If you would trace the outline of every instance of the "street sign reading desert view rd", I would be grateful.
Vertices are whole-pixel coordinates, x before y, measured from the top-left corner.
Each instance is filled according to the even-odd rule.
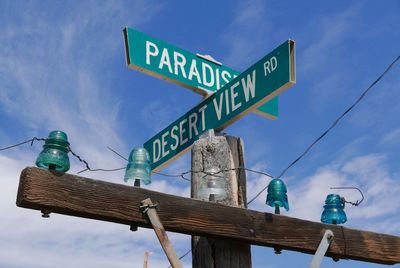
[[[157,171],[167,164],[187,151],[198,137],[207,130],[212,129],[221,130],[255,109],[263,103],[271,99],[290,87],[296,82],[295,69],[295,44],[293,40],[288,40],[274,50],[238,76],[225,85],[220,89],[197,105],[160,132],[146,142],[144,146],[148,151],[150,155],[151,167],[153,171]]]
[[[130,28],[124,28],[124,36],[126,56],[126,60],[129,67],[155,77],[169,81],[189,89],[204,96],[212,93],[220,89],[240,73],[227,67],[216,61],[197,54],[194,54],[158,39],[152,37]],[[278,96],[259,106],[254,112],[265,117],[272,119],[276,119],[278,115]]]

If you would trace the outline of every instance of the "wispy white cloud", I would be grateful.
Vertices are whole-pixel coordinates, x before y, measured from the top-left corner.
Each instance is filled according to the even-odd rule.
[[[105,65],[114,57],[121,57],[121,64],[123,60],[122,28],[128,24],[135,25],[147,22],[160,10],[161,4],[145,1],[136,1],[126,5],[122,2],[105,1],[100,5],[94,2],[81,3],[79,7],[56,3],[42,10],[36,5],[23,4],[23,19],[4,21],[2,29],[5,33],[0,36],[0,43],[5,44],[0,53],[0,68],[1,88],[0,92],[1,110],[26,126],[31,133],[38,136],[45,136],[49,130],[60,129],[68,133],[72,149],[92,163],[93,167],[114,167],[118,165],[115,157],[107,157],[106,146],[124,147],[118,133],[123,127],[119,123],[118,118],[120,107],[120,101],[114,97],[113,86],[106,80],[110,75]],[[63,16],[57,16],[59,10],[63,10]],[[16,4],[16,9],[22,7]]]
[[[46,136],[49,130],[60,129],[68,133],[72,149],[89,162],[92,168],[102,168],[119,167],[126,164],[107,150],[107,145],[117,148],[123,147],[123,142],[118,132],[122,128],[118,121],[120,105],[113,93],[114,89],[107,79],[110,75],[106,66],[114,57],[121,57],[121,64],[123,68],[122,28],[127,25],[133,26],[150,20],[160,9],[160,4],[149,1],[137,1],[128,3],[107,1],[100,5],[96,2],[86,2],[76,6],[54,3],[40,11],[40,6],[24,3],[22,10],[17,2],[10,12],[18,12],[7,19],[2,15],[0,63],[0,111],[15,122],[23,125],[27,135]],[[24,146],[8,152],[13,158],[0,155],[0,180],[1,196],[0,209],[7,217],[0,221],[0,245],[3,249],[0,254],[0,267],[142,267],[143,263],[143,254],[147,249],[155,252],[150,261],[156,267],[169,266],[153,233],[144,231],[139,235],[132,234],[128,227],[52,214],[50,220],[42,219],[39,212],[17,208],[15,202],[19,174],[24,166],[33,165],[36,155],[41,148],[35,144],[34,153]],[[123,170],[119,173],[84,173],[85,176],[100,178],[116,182],[122,182]],[[0,134],[17,143],[13,134],[4,125]],[[84,165],[76,160],[70,155],[73,163],[71,173],[83,169]],[[171,238],[178,244],[183,241],[188,244],[187,237],[171,234]],[[61,10],[64,16],[57,16]],[[162,185],[161,188],[168,188],[168,185]]]
[[[19,117],[23,121],[38,127],[59,127],[65,125],[70,128],[77,126],[81,129],[88,125],[91,129],[96,129],[102,138],[111,135],[111,139],[116,139],[116,135],[108,129],[117,129],[118,101],[113,98],[113,88],[103,78],[102,72],[106,71],[105,61],[116,55],[123,57],[122,40],[122,29],[126,23],[139,24],[147,21],[159,10],[159,5],[151,2],[141,1],[132,2],[128,7],[121,2],[117,4],[111,1],[106,1],[102,5],[85,3],[75,8],[54,4],[54,10],[47,8],[48,12],[39,12],[35,5],[24,5],[24,18],[22,23],[3,23],[3,29],[7,34],[0,37],[1,42],[6,45],[0,54],[1,70],[2,78],[6,79],[5,84],[1,91],[1,99],[7,112]],[[64,16],[58,17],[55,10],[64,10]],[[51,24],[46,21],[51,20]]]
[[[304,179],[297,183],[289,182],[288,189],[295,189],[295,191],[290,191],[290,202],[292,205],[292,211],[288,215],[310,220],[318,221],[323,209],[323,203],[328,193],[337,193],[346,198],[346,200],[354,202],[361,199],[360,195],[357,191],[345,190],[331,190],[330,187],[339,186],[352,186],[359,187],[363,192],[365,196],[364,202],[358,207],[354,207],[350,205],[346,205],[346,212],[348,216],[348,221],[347,225],[354,227],[361,227],[366,228],[364,225],[366,218],[370,224],[368,227],[370,230],[386,232],[379,223],[382,217],[396,226],[399,218],[396,212],[400,209],[399,205],[400,199],[398,195],[400,188],[395,177],[389,173],[385,157],[381,155],[370,154],[353,158],[343,162],[335,163],[322,167],[313,175]],[[399,233],[400,229],[392,228],[394,233]]]
[[[357,27],[356,21],[357,17],[356,15],[360,8],[359,4],[351,6],[349,6],[341,12],[328,15],[325,14],[320,16],[316,16],[313,20],[309,22],[311,24],[313,32],[317,32],[317,34],[309,35],[316,40],[310,40],[310,45],[302,52],[300,61],[302,64],[302,74],[305,74],[316,71],[322,71],[320,67],[335,66],[337,62],[332,62],[332,60],[341,60],[331,53],[341,53],[345,48],[345,42],[343,42],[348,36],[352,34]]]
[[[365,199],[358,208],[347,204],[345,209],[348,219],[346,226],[393,234],[400,234],[400,227],[398,223],[400,219],[397,211],[400,211],[400,198],[398,194],[400,189],[395,173],[390,173],[385,156],[377,154],[369,154],[365,155],[341,160],[321,167],[312,175],[305,178],[284,178],[288,188],[288,195],[290,207],[290,211],[282,213],[293,217],[305,219],[319,222],[326,196],[331,193],[337,193],[343,197],[348,201],[353,202],[360,201],[362,197],[356,190],[340,190],[330,189],[330,187],[345,186],[352,186],[360,188],[365,196]],[[264,176],[260,175],[252,175],[248,173],[248,197],[252,197],[261,189],[268,184],[270,180]],[[274,210],[265,205],[266,191],[261,195],[250,207],[262,211],[272,212]],[[256,170],[264,170],[264,166],[261,164],[251,167]],[[367,219],[368,224],[365,223]]]
[[[260,55],[254,54],[258,51],[265,52],[265,43],[267,39],[267,33],[272,29],[272,24],[267,19],[266,9],[267,2],[260,0],[247,0],[245,1],[239,1],[232,18],[231,24],[229,26],[225,31],[221,38],[228,52],[222,59],[224,63],[229,66],[237,66],[234,68],[243,69],[247,68],[249,64],[255,60],[254,58]]]
[[[247,188],[247,202],[258,194],[260,190],[267,186],[271,179],[268,176],[248,171],[246,172]],[[265,202],[266,200],[266,190],[262,194],[249,205],[249,208],[254,209],[261,211],[270,211],[270,208],[266,208]],[[266,168],[266,164],[259,162],[248,168],[256,171],[266,172],[265,173],[269,174],[269,172]]]
[[[74,5],[62,3],[44,3],[45,8],[38,3],[0,3],[1,9],[5,10],[0,17],[0,113],[7,121],[0,130],[2,145],[23,136],[45,136],[51,129],[60,128],[68,133],[73,150],[89,161],[93,168],[113,168],[127,164],[107,150],[106,144],[117,150],[127,147],[122,135],[129,128],[121,125],[119,118],[124,103],[115,97],[116,88],[111,83],[117,60],[124,69],[121,29],[125,26],[134,26],[151,21],[162,5],[154,1],[134,1],[126,2],[104,1],[99,5],[95,0]],[[41,145],[37,143],[31,148],[27,145],[0,155],[0,210],[5,216],[0,223],[0,267],[142,267],[143,253],[147,250],[155,252],[150,258],[150,267],[167,267],[168,263],[152,230],[142,229],[132,234],[125,226],[57,215],[52,215],[50,219],[42,219],[39,212],[16,208],[15,201],[19,174],[22,168],[33,163]],[[346,226],[398,234],[400,229],[397,172],[385,165],[391,160],[380,154],[369,154],[362,150],[366,142],[362,140],[350,148],[346,147],[339,159],[319,168],[315,173],[305,177],[284,177],[289,189],[290,215],[318,221],[326,194],[330,192],[329,187],[340,185],[360,186],[367,198],[360,207],[345,206],[349,221]],[[350,38],[368,35],[372,32],[360,31],[360,3],[317,16],[304,22],[302,45],[307,51],[299,51],[298,70],[303,82],[311,85],[312,103],[315,109],[329,109],[329,105],[339,105],[332,99],[355,92],[346,91],[348,70],[371,69],[379,58],[374,58],[373,64],[353,65],[349,66],[342,63],[353,61],[349,58],[360,53],[371,39],[357,39],[360,45],[349,54],[347,45]],[[223,62],[238,69],[244,69],[258,57],[257,53],[264,53],[274,30],[285,31],[270,20],[268,2],[257,0],[239,1],[233,14],[231,23],[221,30],[221,41],[227,49]],[[183,103],[167,101],[150,105],[150,110],[138,114],[132,121],[146,123],[152,130],[160,130],[182,113],[176,108]],[[153,175],[153,184],[144,187],[177,195],[189,196],[189,183],[183,180]],[[274,141],[259,146],[254,140],[262,140],[255,134],[250,136],[249,166],[255,170],[270,171],[270,163],[258,162],[261,156],[272,154]],[[394,84],[398,84],[398,77],[385,84],[386,91],[367,106],[376,108],[375,104],[384,102],[394,116],[398,114]],[[252,196],[269,182],[270,178],[248,172],[248,197]],[[174,174],[189,170],[189,154],[165,168],[165,173]],[[112,173],[102,172],[94,173],[86,172],[81,175],[122,183],[123,171]],[[189,236],[170,234],[179,256],[190,247]],[[380,118],[369,116],[377,110],[372,108],[368,113],[359,113],[353,121],[366,122],[384,132],[382,125],[374,124]],[[393,13],[391,20],[377,22],[382,26],[373,29],[373,40],[384,39],[380,33],[382,29],[397,22],[397,16]],[[382,138],[381,145],[391,146],[396,144],[398,133],[395,127]],[[250,207],[271,212],[273,208],[265,207],[265,192]],[[360,198],[356,192],[340,190],[340,194],[353,201]],[[71,157],[73,173],[85,167]],[[133,132],[128,143],[139,144],[136,131],[128,130]],[[354,80],[369,79],[369,72],[354,76]],[[185,258],[185,267],[190,267],[190,258]],[[19,125],[16,131],[11,129],[14,124]],[[391,90],[389,101],[386,87]],[[122,149],[122,153],[129,153],[128,149]],[[254,132],[254,128],[242,132]],[[170,108],[165,103],[174,103]],[[288,154],[284,149],[280,154]]]
[[[333,98],[344,98],[350,95],[345,89],[349,88],[353,77],[345,75],[344,71],[349,67],[350,58],[342,56],[346,53],[346,41],[349,37],[357,35],[358,23],[358,13],[360,9],[360,4],[356,4],[348,7],[340,12],[316,16],[313,20],[308,22],[307,27],[312,30],[306,32],[306,46],[299,54],[297,63],[298,67],[298,77],[302,77],[306,79],[309,77],[314,77],[309,87],[310,93],[313,97],[311,101],[312,109],[319,112],[328,108]]]
[[[385,40],[387,28],[378,25],[389,25],[396,23],[392,16],[376,18],[376,23],[366,24],[365,20],[368,15],[368,5],[358,2],[328,14],[321,14],[315,16],[304,24],[310,30],[303,33],[304,48],[298,51],[298,59],[297,63],[298,77],[303,77],[302,81],[306,81],[307,92],[312,96],[310,103],[312,111],[325,114],[331,111],[335,111],[337,107],[331,106],[334,99],[343,100],[343,110],[351,104],[383,71],[385,67],[392,59],[388,58],[380,58],[372,63],[369,59],[374,52],[371,46],[379,46],[377,40]],[[397,95],[398,90],[393,92],[393,86],[399,79],[392,78],[389,82],[382,81],[370,95],[364,102],[368,102],[367,106],[357,107],[358,112],[353,114],[352,123],[361,126],[373,126],[381,121],[381,105],[385,102],[386,112],[391,113],[386,109],[398,111],[398,105],[388,105],[392,98]],[[349,44],[353,44],[354,48],[349,53]]]
[[[380,142],[380,144],[391,146],[394,146],[400,144],[400,128],[396,128],[389,132],[384,135]]]
[[[346,180],[344,175],[337,171],[337,167],[334,165],[320,168],[315,174],[301,181],[301,183],[297,182],[288,184],[288,189],[292,189],[289,196],[292,209],[289,215],[296,217],[315,221],[319,221],[322,210],[323,203],[327,194],[331,192],[330,187],[335,186],[341,186],[346,184]]]
[[[365,192],[366,198],[364,206],[361,206],[356,209],[351,210],[350,214],[357,219],[362,220],[369,219],[370,222],[375,221],[380,217],[395,214],[400,208],[400,198],[398,194],[400,190],[400,186],[394,176],[389,173],[385,156],[373,154],[359,157],[353,159],[343,166],[343,171],[350,175],[350,181],[355,181]]]
[[[129,232],[129,226],[52,214],[49,219],[42,219],[39,211],[28,210],[16,207],[15,202],[18,184],[19,172],[34,159],[35,154],[29,152],[29,149],[21,147],[16,149],[18,157],[14,158],[0,156],[0,186],[2,190],[0,206],[0,211],[7,216],[0,223],[0,228],[5,231],[0,232],[0,239],[3,249],[0,254],[0,267],[52,267],[56,266],[95,267],[142,267],[143,253],[148,250],[154,252],[150,263],[159,267],[167,267],[168,263],[153,230],[140,228],[138,232]],[[183,252],[189,244],[189,236],[172,233],[168,233],[178,252]],[[166,181],[153,186],[167,192],[171,190]],[[181,194],[179,189],[172,187],[173,191],[172,194]],[[38,256],[43,257],[38,264]],[[189,257],[185,261],[190,261]]]
[[[173,186],[170,181],[174,179],[175,178],[169,178],[169,180],[165,179],[161,180],[162,179],[158,179],[148,186],[147,188],[155,191],[169,194],[173,195],[178,196],[190,197],[190,182],[188,182],[184,181],[186,185],[186,187],[177,186]]]

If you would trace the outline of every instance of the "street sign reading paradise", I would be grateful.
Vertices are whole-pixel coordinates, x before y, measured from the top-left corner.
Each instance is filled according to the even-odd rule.
[[[208,60],[189,52],[130,28],[124,28],[124,36],[127,65],[132,68],[153,76],[159,78],[166,80],[190,89],[197,93],[205,96],[220,89],[240,73],[216,62]],[[271,119],[276,119],[278,115],[278,96],[259,106],[254,112]]]
[[[167,164],[187,151],[198,137],[207,130],[212,129],[219,131],[231,124],[253,110],[261,104],[271,99],[290,87],[296,82],[295,67],[295,44],[293,40],[288,40],[274,50],[213,94],[204,100],[167,127],[146,142],[143,146],[149,151],[151,162],[151,167],[153,171],[157,171]]]

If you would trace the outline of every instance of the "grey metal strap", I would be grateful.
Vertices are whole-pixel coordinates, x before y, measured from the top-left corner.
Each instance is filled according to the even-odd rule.
[[[334,235],[332,231],[330,230],[326,230],[319,245],[315,254],[313,258],[309,267],[310,268],[319,268],[322,262],[323,258],[329,247],[334,237]]]

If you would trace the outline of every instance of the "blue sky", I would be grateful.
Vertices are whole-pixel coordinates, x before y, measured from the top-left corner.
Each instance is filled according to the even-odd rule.
[[[51,130],[60,129],[67,133],[73,150],[89,161],[93,168],[112,168],[124,166],[125,162],[106,149],[107,145],[127,156],[133,147],[139,146],[201,101],[201,97],[188,90],[127,68],[121,29],[128,26],[192,52],[208,54],[235,70],[244,70],[290,37],[297,43],[297,84],[280,96],[279,119],[272,121],[251,113],[226,129],[228,134],[244,139],[247,167],[277,175],[335,120],[383,71],[399,54],[400,3],[396,1],[253,1],[0,1],[0,148],[33,137],[46,137]],[[283,178],[287,184],[291,209],[286,215],[318,222],[326,194],[331,186],[359,186],[367,197],[361,207],[347,207],[348,227],[400,235],[400,191],[398,158],[400,151],[400,75],[400,66],[396,65],[362,102],[323,140],[304,158],[287,172]],[[41,143],[0,152],[0,210],[3,216],[0,225],[0,267],[142,267],[144,251],[152,251],[148,267],[169,267],[152,230],[144,229],[132,234],[127,226],[56,215],[43,220],[38,212],[15,207],[15,200],[20,171],[27,166],[32,166],[41,148]],[[253,267],[307,267],[312,255],[284,251],[282,255],[275,255],[272,248],[252,247]],[[190,187],[186,181],[154,175],[149,189],[189,197]],[[268,183],[269,178],[249,173],[247,178],[248,198]],[[322,267],[381,267],[381,265],[342,260],[336,263],[326,257]],[[170,232],[170,237],[179,255],[190,249],[190,237]],[[185,155],[164,169],[165,174],[190,170],[190,155]],[[124,171],[105,173],[82,173],[86,176],[122,184]],[[265,193],[250,206],[253,210],[273,212],[265,203]],[[355,191],[337,191],[350,201],[360,199]],[[71,174],[85,168],[71,157]],[[184,267],[191,267],[191,257],[185,257]]]

